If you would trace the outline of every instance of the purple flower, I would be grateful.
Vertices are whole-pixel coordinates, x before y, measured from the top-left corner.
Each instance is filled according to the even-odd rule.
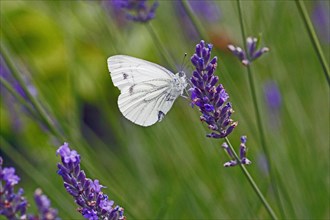
[[[212,22],[216,22],[219,20],[221,13],[219,8],[217,4],[213,1],[212,0],[204,1],[188,0],[189,3],[192,9],[197,15],[199,17],[202,19],[205,19],[208,23]]]
[[[328,44],[330,44],[330,12],[329,14],[330,6],[329,1],[315,1],[314,4],[312,15],[312,20],[318,35],[322,41]]]
[[[243,164],[247,165],[251,164],[251,161],[246,157],[247,149],[247,148],[245,144],[247,140],[247,138],[246,136],[242,136],[241,139],[240,149],[240,153],[239,158],[240,156],[240,161],[237,161],[231,150],[227,144],[228,143],[223,143],[222,146],[227,153],[231,160],[225,163],[224,162],[224,167],[230,167],[235,166],[240,163]]]
[[[3,215],[10,219],[14,219],[16,217],[20,217],[25,216],[27,206],[27,202],[23,195],[24,192],[23,189],[19,189],[17,194],[14,193],[14,187],[20,180],[20,179],[15,173],[15,169],[11,167],[9,168],[3,168],[2,170],[2,159],[0,156],[0,211],[0,215]]]
[[[237,161],[235,160],[231,160],[225,163],[224,164],[223,166],[226,167],[232,167],[237,165]]]
[[[110,0],[115,9],[124,10],[126,11],[126,18],[130,20],[143,23],[147,22],[151,20],[155,17],[155,12],[159,4],[157,1],[153,2],[150,7],[148,5],[146,0]]]
[[[93,220],[97,220],[99,219],[97,213],[97,211],[88,209],[83,209],[82,214],[86,219]]]
[[[27,205],[28,204],[26,200],[23,196],[24,191],[22,190],[24,189],[19,189],[17,193],[14,192],[14,186],[19,183],[20,178],[15,174],[15,169],[13,168],[2,168],[3,161],[1,157],[0,158],[0,215],[2,215],[8,218],[9,219],[17,219],[24,218],[26,213]]]
[[[63,163],[68,164],[71,162],[72,163],[79,164],[80,162],[80,155],[74,150],[71,151],[68,143],[64,143],[57,151],[56,155],[61,155],[62,161]]]
[[[247,140],[247,137],[246,136],[242,136],[241,139],[240,150],[240,154],[241,164],[247,164],[247,165],[251,163],[251,161],[250,160],[246,158],[247,148],[245,144]]]
[[[57,151],[57,155],[60,155],[62,163],[58,163],[58,174],[61,175],[64,182],[64,186],[68,193],[74,197],[76,204],[80,206],[78,210],[84,217],[91,220],[98,219],[121,220],[126,218],[123,214],[124,209],[118,206],[113,207],[114,203],[113,201],[108,199],[108,196],[104,194],[101,190],[104,186],[100,185],[98,180],[92,180],[86,177],[84,171],[80,169],[80,156],[75,150],[71,150],[68,143],[64,143]]]
[[[217,4],[213,1],[212,0],[204,1],[188,0],[188,4],[190,5],[192,10],[197,17],[203,21],[208,24],[216,24],[219,20],[221,16],[221,12],[220,9]],[[182,27],[184,33],[186,37],[194,41],[199,39],[199,35],[187,14],[183,6],[183,5],[182,1],[174,1],[174,3],[175,11],[178,17],[178,19],[177,19],[180,23]]]
[[[252,37],[248,37],[246,41],[246,50],[244,50],[241,48],[237,46],[232,45],[228,45],[228,49],[236,56],[237,56],[240,61],[241,61],[243,65],[247,66],[249,65],[255,60],[265,53],[269,51],[269,48],[265,47],[262,47],[260,50],[258,47],[258,38]]]
[[[269,162],[266,157],[263,153],[259,153],[256,160],[257,166],[264,176],[268,176],[269,174]]]
[[[212,44],[207,44],[202,40],[196,47],[195,54],[191,58],[191,62],[195,67],[191,79],[192,88],[190,89],[192,104],[198,106],[201,113],[200,120],[208,124],[208,126],[213,132],[207,135],[207,137],[216,138],[223,138],[229,135],[237,125],[238,123],[233,121],[230,117],[233,112],[231,105],[227,100],[229,97],[222,85],[217,83],[219,79],[214,74],[217,64],[217,58],[215,57],[211,59]]]
[[[275,82],[271,81],[268,82],[264,84],[264,92],[266,103],[269,109],[276,111],[277,110],[281,107],[281,104],[282,100],[280,91]]]
[[[15,169],[11,167],[9,168],[2,168],[3,161],[0,156],[0,214],[6,217],[11,220],[18,219],[23,219],[36,220],[40,219],[51,220],[55,220],[59,219],[57,216],[57,210],[50,207],[50,202],[46,196],[42,194],[41,190],[37,189],[35,193],[35,201],[38,207],[39,214],[37,215],[26,214],[28,204],[27,200],[23,196],[24,191],[21,187],[16,194],[14,191],[14,186],[21,180],[15,173]]]
[[[8,185],[13,186],[17,184],[20,180],[20,178],[16,175],[15,174],[15,169],[11,167],[9,168],[4,168],[2,171],[3,180],[7,182]]]
[[[58,211],[55,209],[51,208],[51,203],[47,196],[43,194],[41,189],[36,189],[34,196],[34,199],[38,209],[38,215],[33,215],[29,214],[28,216],[28,220],[37,220],[41,219],[48,220],[57,220],[61,219],[57,217]]]
[[[280,113],[282,102],[282,98],[281,93],[277,85],[274,81],[269,81],[264,84],[264,96],[267,107],[267,110],[270,112],[267,115],[269,122],[269,123],[272,127],[272,129],[277,128],[280,126],[281,119],[280,118]]]

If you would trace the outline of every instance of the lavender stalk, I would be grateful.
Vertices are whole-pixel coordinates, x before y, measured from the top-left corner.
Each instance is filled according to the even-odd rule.
[[[217,58],[215,57],[211,59],[211,55],[212,45],[206,44],[202,40],[196,47],[195,54],[191,57],[191,61],[196,68],[193,72],[191,80],[192,86],[189,90],[191,94],[192,105],[197,106],[202,114],[200,118],[202,122],[208,123],[208,128],[214,132],[207,135],[207,137],[219,139],[220,138],[225,138],[226,142],[225,149],[232,160],[224,164],[226,167],[239,165],[242,171],[265,207],[272,217],[273,219],[277,219],[277,217],[244,165],[250,164],[252,162],[246,158],[246,138],[244,135],[241,139],[240,158],[236,153],[227,136],[230,134],[237,125],[230,117],[233,112],[231,105],[228,101],[229,96],[221,84],[215,86],[219,79],[214,74],[217,63]]]
[[[212,133],[208,134],[207,137],[214,138],[223,138],[229,135],[238,124],[238,122],[234,122],[230,117],[234,111],[233,110],[230,102],[227,101],[229,97],[221,83],[216,85],[219,79],[214,73],[217,65],[217,57],[211,58],[211,51],[213,46],[210,44],[206,45],[204,41],[201,41],[196,47],[195,54],[191,57],[191,61],[196,69],[192,72],[191,82],[194,86],[190,89],[192,104],[197,106],[202,114],[200,117],[201,121],[206,122]]]
[[[255,192],[270,215],[272,218],[272,219],[276,220],[277,218],[275,213],[272,208],[269,204],[252,177],[248,171],[242,163],[239,163],[239,165],[243,173],[249,182]],[[226,142],[227,143],[229,148],[233,154],[234,157],[238,162],[240,159],[236,153],[229,140],[226,136],[225,138]]]
[[[78,210],[84,218],[92,220],[102,219],[115,220],[122,220],[126,219],[124,215],[124,209],[118,206],[114,206],[114,201],[109,200],[108,196],[104,194],[101,190],[104,186],[100,185],[99,180],[94,180],[87,178],[84,171],[80,169],[80,156],[75,150],[71,150],[68,143],[64,143],[57,151],[57,155],[60,155],[62,163],[58,163],[58,173],[62,178],[64,182],[64,186],[67,192],[74,198],[76,203],[79,207]]]
[[[251,65],[246,65],[247,71],[248,72],[249,86],[251,91],[253,103],[255,111],[255,116],[256,116],[259,133],[260,137],[261,145],[267,159],[270,176],[273,189],[275,190],[275,195],[277,202],[278,205],[281,211],[282,215],[284,214],[280,199],[278,190],[276,186],[276,179],[272,169],[271,168],[270,159],[270,155],[268,151],[268,149],[266,145],[266,141],[264,131],[262,124],[261,117],[258,104],[255,88],[253,76],[250,66]],[[242,14],[241,9],[240,0],[237,0],[237,5],[239,16],[240,25],[241,29],[244,48],[248,48],[245,40],[246,38],[244,27]],[[273,211],[272,209],[267,209],[267,210],[273,219],[277,219],[277,217]]]

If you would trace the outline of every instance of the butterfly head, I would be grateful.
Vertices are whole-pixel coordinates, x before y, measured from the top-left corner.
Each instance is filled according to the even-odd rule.
[[[178,77],[181,77],[179,78],[184,77],[185,79],[186,76],[184,72],[185,71],[180,71],[177,73]]]
[[[181,93],[182,94],[184,89],[186,88],[187,84],[186,75],[184,71],[179,71],[179,72],[175,74],[176,78],[176,87]]]

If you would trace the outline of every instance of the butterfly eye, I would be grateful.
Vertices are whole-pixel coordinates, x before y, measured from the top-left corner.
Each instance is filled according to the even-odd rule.
[[[186,74],[182,71],[179,72],[179,77],[184,77],[185,75]]]

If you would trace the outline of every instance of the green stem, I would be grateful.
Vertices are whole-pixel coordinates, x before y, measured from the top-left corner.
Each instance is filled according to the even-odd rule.
[[[146,25],[146,27],[150,34],[152,38],[153,39],[156,46],[157,47],[161,50],[158,50],[163,52],[160,52],[160,53],[165,61],[171,68],[176,69],[175,63],[174,59],[172,59],[168,52],[165,48],[165,47],[162,43],[158,36],[154,30],[154,29],[150,22],[149,21]]]
[[[266,145],[266,140],[262,123],[261,116],[259,109],[255,87],[252,71],[249,65],[247,65],[248,78],[250,90],[251,91],[252,99],[255,111],[255,116],[257,120],[257,125],[258,127],[261,144],[263,150],[267,159],[268,170],[270,175],[270,179],[273,190],[274,188],[275,195],[279,209],[280,209],[282,216],[284,216],[284,213],[280,199],[279,192],[276,186],[276,179],[274,174],[271,168],[271,160],[270,155],[268,149]],[[239,19],[242,35],[242,37],[244,48],[246,48],[246,36],[244,28],[243,19],[240,2],[240,0],[237,0],[237,6],[239,15]]]
[[[0,48],[1,54],[3,58],[9,69],[22,88],[28,99],[31,103],[40,116],[40,117],[48,128],[50,132],[54,135],[60,140],[64,140],[63,136],[62,136],[53,123],[49,118],[46,113],[37,100],[29,91],[23,79],[21,74],[18,71],[15,66],[12,62],[9,57],[9,55],[5,48],[1,44]]]
[[[208,36],[206,35],[203,27],[200,22],[197,18],[193,12],[192,8],[190,6],[189,2],[186,0],[181,0],[183,7],[185,11],[190,19],[192,23],[199,35],[202,39],[209,42]]]
[[[269,214],[274,220],[277,219],[276,215],[271,207],[265,198],[255,182],[250,174],[243,164],[239,163],[238,163],[241,169],[245,176],[248,180],[250,184],[259,198],[268,212]],[[225,140],[230,148],[234,156],[237,161],[240,161],[240,159],[236,153],[229,140],[226,136],[225,139]]]
[[[329,66],[321,48],[319,41],[316,34],[312,23],[309,17],[306,9],[304,3],[300,0],[295,0],[296,4],[296,5],[303,20],[308,33],[313,45],[315,52],[316,52],[323,69],[324,74],[327,80],[329,87],[330,85],[330,75]]]

